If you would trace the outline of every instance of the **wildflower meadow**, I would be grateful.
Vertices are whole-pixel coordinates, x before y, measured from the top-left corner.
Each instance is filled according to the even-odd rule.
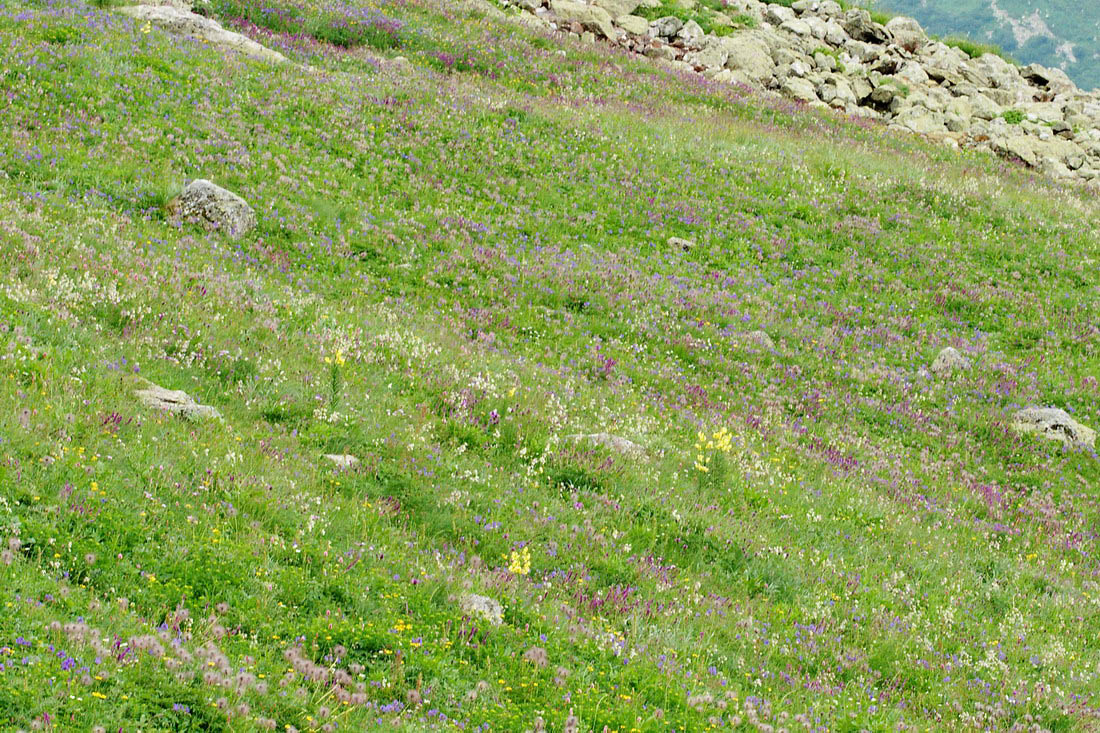
[[[1095,451],[1012,431],[1011,414],[1026,405],[1059,406],[1085,426],[1100,427],[1100,210],[1094,191],[1045,179],[986,153],[952,151],[868,122],[665,68],[648,59],[539,31],[443,0],[207,1],[202,11],[289,58],[274,66],[131,20],[107,0],[8,0],[0,5],[0,479],[0,729],[16,731],[781,731],[1074,731],[1100,728],[1100,470]],[[255,208],[257,228],[238,239],[171,216],[169,202],[194,178],[216,180]],[[137,399],[145,380],[214,408],[217,416],[185,418]],[[954,346],[973,366],[942,377],[927,368],[943,347]]]

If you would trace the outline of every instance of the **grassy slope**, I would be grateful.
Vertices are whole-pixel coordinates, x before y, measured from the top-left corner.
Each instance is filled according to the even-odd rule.
[[[1018,404],[1057,404],[1097,427],[1097,209],[1091,194],[1059,188],[984,156],[956,153],[653,68],[649,64],[411,0],[380,8],[405,23],[401,48],[412,69],[302,38],[265,39],[322,71],[261,67],[66,1],[1,8],[0,201],[0,536],[22,543],[0,558],[0,725],[205,730],[299,727],[525,729],[540,715],[557,731],[572,709],[586,730],[701,730],[758,720],[789,729],[1004,728],[1027,721],[1063,731],[1095,724],[1097,457],[1010,434],[1007,417]],[[260,212],[260,229],[237,243],[165,220],[163,204],[188,177],[207,176],[243,194]],[[144,411],[130,393],[135,372],[219,407],[224,422],[194,424]],[[954,382],[924,380],[916,372],[948,343],[967,351],[979,366]],[[453,597],[469,588],[506,604],[503,627],[464,617]],[[564,438],[603,429],[644,444],[645,458],[629,459]],[[698,431],[733,433],[730,452],[694,448]],[[331,452],[359,455],[361,468],[340,473],[319,457]],[[509,573],[509,554],[528,547],[530,574]],[[758,328],[775,338],[774,352],[742,338]],[[688,253],[665,245],[671,235],[696,241]]]

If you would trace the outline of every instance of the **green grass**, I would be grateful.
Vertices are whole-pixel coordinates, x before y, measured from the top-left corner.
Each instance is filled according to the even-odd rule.
[[[1019,62],[1014,59],[999,46],[994,44],[978,42],[971,39],[959,36],[949,36],[941,40],[947,45],[959,49],[965,53],[971,58],[977,58],[987,53],[993,54],[1002,58],[1010,63],[1019,65]]]
[[[81,3],[18,2],[0,8],[0,92],[0,341],[0,729],[315,730],[535,729],[626,730],[744,729],[752,718],[775,728],[862,729],[1088,729],[1096,696],[1096,456],[1011,432],[1011,411],[1025,404],[1054,404],[1097,427],[1096,198],[980,153],[948,149],[704,79],[692,81],[622,52],[548,36],[432,1],[286,3],[280,16],[249,4],[221,5],[219,20],[284,53],[295,63],[273,67],[139,26]],[[236,190],[257,210],[258,229],[235,241],[173,218],[165,205],[197,176]],[[138,377],[188,393],[224,416],[204,423],[148,410],[134,395]],[[966,352],[975,368],[946,381],[920,371],[949,343]],[[485,595],[503,604],[500,626],[463,611],[462,593]],[[634,441],[642,450],[623,454],[580,436],[605,432]],[[397,44],[362,35],[362,21],[397,32]],[[341,471],[324,454],[354,454],[359,464]]]

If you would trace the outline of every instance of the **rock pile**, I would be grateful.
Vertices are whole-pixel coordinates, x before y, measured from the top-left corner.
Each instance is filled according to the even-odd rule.
[[[708,33],[695,21],[669,16],[648,20],[638,9],[660,7],[659,0],[504,0],[535,16],[525,21],[593,40],[603,39],[649,57],[720,80],[772,90],[815,107],[833,108],[851,115],[878,118],[899,129],[934,137],[949,145],[985,149],[1015,159],[1054,177],[1077,179],[1100,185],[1100,91],[1083,92],[1061,71],[1036,64],[1020,68],[989,52],[974,59],[959,49],[929,38],[915,19],[896,16],[883,26],[861,8],[844,10],[835,0],[798,0],[790,7],[751,0],[727,0],[726,12],[709,15],[708,25],[719,31]],[[690,11],[696,0],[676,0]]]

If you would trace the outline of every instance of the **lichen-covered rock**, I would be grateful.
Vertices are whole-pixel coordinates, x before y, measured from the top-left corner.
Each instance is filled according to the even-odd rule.
[[[180,195],[169,204],[169,211],[184,221],[200,224],[209,230],[218,230],[234,238],[238,238],[246,234],[256,226],[257,220],[253,210],[246,201],[237,195],[205,179],[197,179],[189,183]]]
[[[1070,446],[1094,448],[1096,432],[1089,428],[1078,423],[1065,411],[1058,408],[1033,406],[1017,411],[1013,417],[1012,428],[1020,433],[1035,434],[1050,440],[1058,441]]]

